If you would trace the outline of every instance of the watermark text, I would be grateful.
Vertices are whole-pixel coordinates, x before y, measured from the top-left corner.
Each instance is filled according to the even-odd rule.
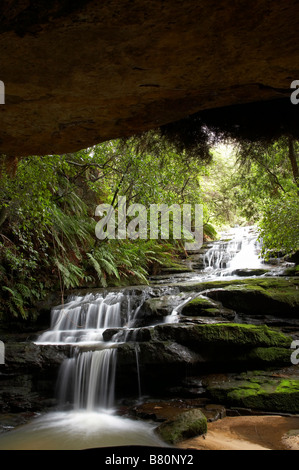
[[[5,87],[4,82],[0,80],[0,104],[5,104]]]
[[[147,208],[141,204],[133,204],[127,207],[125,196],[120,196],[115,207],[109,204],[102,204],[98,206],[95,211],[95,216],[102,218],[96,225],[95,232],[97,239],[103,240],[107,238],[112,239],[124,239],[128,238],[133,240],[138,238],[143,239],[157,239],[168,240],[172,238],[177,240],[182,238],[185,242],[185,250],[192,251],[200,249],[203,243],[203,208],[201,204],[173,204],[169,206],[166,204],[152,204]]]
[[[0,341],[0,365],[6,364],[5,363],[5,346],[3,342],[4,341]]]
[[[299,363],[299,340],[294,340],[291,344],[290,348],[295,350],[293,352],[291,355],[291,363],[294,365],[298,365]]]
[[[293,80],[290,86],[291,89],[295,88],[295,89],[291,94],[290,99],[292,103],[292,104],[297,105],[299,102],[299,80]]]

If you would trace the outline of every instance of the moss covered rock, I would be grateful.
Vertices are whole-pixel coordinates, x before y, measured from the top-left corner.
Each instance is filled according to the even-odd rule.
[[[264,367],[275,365],[280,366],[290,366],[290,351],[288,348],[272,347],[266,348],[258,347],[260,348],[255,348],[248,354],[247,358],[257,362],[263,363]]]
[[[198,409],[193,409],[182,413],[177,416],[172,420],[167,421],[161,424],[156,430],[156,432],[162,440],[169,444],[176,444],[185,439],[204,434],[207,432],[207,419],[202,412]]]
[[[224,308],[221,303],[210,299],[205,296],[199,295],[190,301],[182,308],[181,313],[184,316],[190,316],[195,317],[193,316],[208,317],[224,317],[231,320],[235,318],[235,312],[229,309]]]
[[[221,302],[224,307],[232,309],[238,312],[253,315],[272,315],[282,317],[297,317],[299,312],[299,279],[294,278],[290,279],[270,279],[265,278],[260,280],[254,279],[248,279],[243,282],[239,280],[220,285],[215,285],[205,294],[212,299]]]
[[[290,267],[286,268],[283,273],[282,275],[285,276],[299,276],[299,266],[297,265],[298,266]]]
[[[222,382],[214,383],[208,387],[208,391],[213,399],[232,407],[250,408],[251,409],[271,412],[299,413],[299,379],[274,377],[270,375],[258,375],[247,373],[235,379]]]
[[[182,381],[186,376],[186,370],[190,374],[195,375],[216,372],[224,372],[231,373],[243,370],[265,369],[290,365],[291,349],[292,338],[266,326],[228,323],[202,324],[177,324],[163,324],[134,330],[134,337],[127,336],[126,342],[117,343],[117,380],[119,389],[124,388],[123,383],[132,382],[132,388],[137,383],[136,354],[138,354],[139,372],[143,389],[151,392],[159,390],[165,390],[182,385]]]
[[[252,269],[247,268],[243,269],[237,269],[232,272],[232,275],[236,275],[241,277],[256,276],[261,276],[266,274],[270,271],[267,269]]]
[[[216,323],[212,324],[194,325],[183,326],[179,324],[166,324],[156,326],[154,330],[154,336],[161,341],[170,340],[187,345],[196,349],[200,349],[208,344],[221,346],[225,345],[254,348],[259,347],[290,347],[291,339],[280,332],[265,326],[231,323]]]
[[[228,323],[217,323],[200,325],[164,324],[151,328],[151,341],[144,343],[139,342],[140,352],[140,361],[146,367],[156,364],[156,371],[162,370],[163,366],[177,361],[177,366],[184,361],[202,371],[212,370],[233,371],[242,368],[250,369],[281,366],[290,364],[290,347],[292,339],[278,331],[262,326]],[[142,329],[136,333],[136,340],[142,336]],[[176,347],[178,352],[175,352]]]
[[[210,308],[214,308],[218,307],[218,304],[214,301],[208,298],[201,295],[199,295],[193,299],[184,306],[182,310],[182,314],[185,315],[193,315],[191,316],[199,315],[205,310]]]

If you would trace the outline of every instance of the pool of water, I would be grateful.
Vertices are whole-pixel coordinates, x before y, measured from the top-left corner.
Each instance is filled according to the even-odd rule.
[[[79,450],[105,447],[124,446],[132,445],[142,446],[165,447],[166,445],[155,435],[154,431],[155,425],[139,421],[117,416],[111,411],[90,411],[80,410],[78,411],[52,412],[36,418],[29,423],[4,434],[0,435],[0,450]]]

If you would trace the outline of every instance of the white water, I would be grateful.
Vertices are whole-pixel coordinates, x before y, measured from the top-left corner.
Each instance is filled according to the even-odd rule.
[[[193,297],[189,297],[186,299],[176,307],[173,309],[171,314],[165,317],[165,323],[175,323],[179,322],[179,315],[180,311],[186,303],[188,303],[192,298]]]
[[[235,270],[242,269],[253,269],[265,267],[265,262],[260,256],[262,244],[258,239],[258,234],[254,228],[255,227],[237,227],[225,233],[221,233],[221,239],[213,244],[213,245],[206,253],[204,257],[205,269],[206,272],[213,272],[217,275],[232,275]]]
[[[108,293],[107,295],[101,294],[88,294],[84,296],[76,296],[70,300],[67,304],[53,308],[51,315],[51,323],[50,330],[43,333],[36,342],[46,344],[59,344],[63,343],[68,344],[88,344],[97,343],[103,340],[103,331],[108,328],[119,327],[123,326],[120,310],[122,301],[124,297],[122,293]]]
[[[112,349],[104,349],[100,351],[89,351],[80,353],[72,358],[65,360],[61,367],[58,379],[58,393],[59,401],[62,405],[66,403],[72,403],[75,410],[85,409],[88,411],[99,409],[111,409],[114,404],[115,370],[117,350]]]
[[[102,293],[88,294],[84,296],[75,296],[66,304],[52,309],[51,318],[51,327],[49,331],[43,333],[35,343],[49,345],[66,344],[75,345],[73,357],[65,360],[61,366],[57,383],[57,392],[60,405],[71,405],[76,410],[87,410],[88,412],[100,409],[109,410],[113,408],[114,404],[115,375],[117,356],[117,346],[120,341],[126,341],[128,334],[133,330],[128,327],[133,325],[135,320],[146,297],[145,293],[138,297],[137,302],[133,295],[125,295],[121,292],[110,292],[106,294]],[[120,328],[120,333],[114,335],[112,342],[104,342],[102,333],[109,328]],[[136,350],[136,363],[138,379],[136,386],[137,391],[141,389],[138,358]]]

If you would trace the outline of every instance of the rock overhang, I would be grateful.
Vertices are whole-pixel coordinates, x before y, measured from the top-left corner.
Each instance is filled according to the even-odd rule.
[[[174,0],[94,1],[49,0],[40,2],[4,0],[0,7],[1,18],[0,33],[1,67],[0,78],[5,84],[5,105],[0,105],[1,125],[1,152],[8,155],[26,156],[72,152],[110,139],[129,136],[173,123],[194,115],[199,116],[226,128],[228,116],[245,116],[252,111],[265,122],[269,118],[270,130],[275,127],[275,134],[291,132],[297,127],[297,107],[290,103],[291,82],[299,78],[299,50],[297,43],[299,24],[296,0],[290,0],[287,5],[282,2],[263,0],[256,2],[229,2],[222,0],[183,1]],[[247,128],[255,119],[246,120]],[[240,126],[238,117],[234,130]],[[269,128],[260,133],[269,133]]]

